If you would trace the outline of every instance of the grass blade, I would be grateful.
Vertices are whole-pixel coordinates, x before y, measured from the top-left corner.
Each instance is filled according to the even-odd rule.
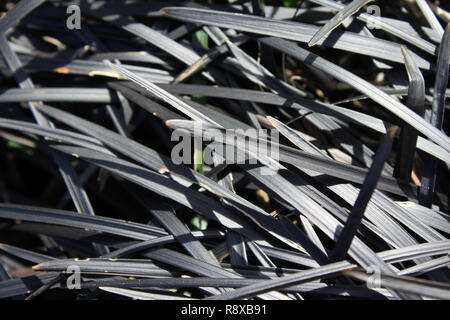
[[[374,0],[354,0],[348,4],[337,14],[333,18],[327,22],[327,24],[319,29],[314,35],[308,43],[310,47],[314,46],[340,25],[348,18],[359,11],[363,7]]]
[[[330,255],[330,261],[332,262],[339,261],[344,259],[360,224],[369,201],[375,189],[375,187],[391,149],[393,137],[395,131],[393,130],[384,137],[376,154],[374,162],[370,169],[365,181],[363,184],[357,199],[353,207],[341,233],[333,251]]]

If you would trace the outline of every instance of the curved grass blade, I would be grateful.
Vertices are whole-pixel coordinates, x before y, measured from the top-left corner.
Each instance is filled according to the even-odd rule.
[[[230,271],[217,264],[217,263],[213,265],[193,258],[188,256],[169,249],[161,248],[155,248],[145,252],[145,256],[150,258],[173,266],[180,269],[189,271],[197,275],[210,277],[221,276],[228,278],[239,278],[242,277],[233,271]]]
[[[395,263],[414,259],[422,257],[432,256],[446,254],[450,254],[450,240],[443,240],[430,243],[426,243],[392,250],[382,252],[378,254],[380,258],[389,263]]]
[[[118,235],[134,239],[143,240],[149,240],[159,236],[164,236],[168,234],[162,229],[141,224],[121,221],[115,219],[96,216],[80,215],[72,212],[47,208],[41,208],[25,206],[15,205],[0,204],[0,218],[37,222],[67,226],[99,231],[111,234]]]
[[[399,145],[397,153],[396,164],[394,170],[394,175],[404,181],[410,181],[416,153],[416,148],[418,135],[417,130],[406,124],[403,124],[401,128]],[[402,46],[402,51],[405,57],[405,62],[409,80],[409,85],[408,96],[406,104],[408,107],[419,115],[423,117],[425,112],[425,82],[420,70],[412,59],[406,47]]]
[[[432,10],[431,9],[426,0],[415,0],[416,3],[422,12],[425,18],[428,22],[434,31],[437,33],[438,37],[442,37],[444,34],[444,30],[441,25],[439,21]]]
[[[112,154],[109,150],[104,147],[101,142],[94,138],[80,134],[64,130],[49,127],[45,127],[32,123],[21,121],[11,120],[2,118],[0,121],[0,127],[5,128],[26,132],[39,135],[68,143],[79,145],[91,149],[100,151],[107,154]]]
[[[374,18],[373,15],[366,13],[362,12],[356,16],[357,19],[366,23],[376,23],[377,27],[388,33],[389,33],[419,48],[432,55],[435,55],[436,51],[436,46],[433,44],[423,39],[417,34],[408,30],[405,31],[404,28],[399,27],[386,18],[382,17],[378,17]],[[342,10],[345,5],[335,1],[327,0],[308,0],[311,2],[316,3],[322,6],[336,10]]]
[[[233,231],[228,231],[226,235],[227,235],[227,244],[230,255],[231,265],[247,265],[248,263],[247,256],[244,239],[241,235]]]
[[[168,109],[148,98],[140,94],[135,91],[128,88],[119,83],[109,83],[110,87],[118,91],[125,97],[131,101],[135,103],[150,113],[162,119],[163,120],[183,118],[182,116]]]
[[[21,0],[10,10],[7,13],[0,21],[0,35],[4,35],[8,29],[36,8],[42,4],[46,0]]]
[[[176,240],[180,243],[191,256],[201,261],[214,265],[219,266],[219,264],[215,258],[208,252],[201,242],[196,239],[188,228],[179,220],[175,214],[175,210],[169,201],[165,202],[164,198],[155,197],[152,199],[137,190],[133,190],[134,196],[139,198],[139,202],[146,207],[149,212],[157,219],[168,232],[174,236]],[[155,202],[160,203],[155,206]]]
[[[55,162],[78,212],[84,214],[95,215],[94,211],[86,192],[80,182],[75,170],[65,157],[65,156],[50,149],[50,154]],[[15,73],[16,80],[21,88],[33,88],[34,84],[24,71],[20,62],[16,54],[11,49],[8,43],[3,35],[0,35],[0,50],[11,71]],[[29,102],[28,105],[34,117],[39,125],[45,127],[52,127],[52,123],[37,110],[36,106],[43,103],[39,101],[36,103]],[[93,245],[96,251],[100,254],[108,253],[108,248],[94,244]]]
[[[187,297],[165,294],[153,293],[127,289],[111,287],[100,286],[99,289],[112,293],[131,298],[134,300],[198,300],[196,299]]]
[[[415,266],[404,269],[398,272],[398,275],[401,276],[405,275],[412,276],[419,276],[423,274],[427,273],[436,269],[442,268],[446,267],[450,265],[450,259],[449,255],[443,257],[435,259],[419,264]]]
[[[359,11],[363,7],[374,0],[354,0],[348,4],[337,14],[322,27],[317,31],[308,43],[310,47],[314,46],[329,34],[347,19]]]
[[[443,126],[445,107],[445,93],[447,88],[449,75],[450,49],[450,23],[446,29],[439,49],[438,62],[436,73],[434,92],[432,107],[431,125],[435,127],[439,130],[442,130]],[[421,182],[421,187],[419,199],[419,203],[427,207],[431,207],[433,199],[436,180],[437,163],[435,159],[428,157],[425,168]]]
[[[189,288],[210,287],[239,288],[260,282],[264,279],[241,279],[192,277],[192,278],[182,277],[180,278],[141,279],[131,280],[100,280],[85,282],[81,284],[81,289],[97,288],[103,286],[122,288],[144,289],[161,288]],[[381,298],[380,295],[373,291],[355,286],[348,286],[328,285],[324,283],[314,282],[284,288],[283,291],[290,292],[309,293],[339,295],[349,295],[364,298]]]
[[[150,260],[136,259],[93,259],[83,260],[63,259],[46,262],[33,266],[33,270],[44,271],[64,271],[69,266],[75,264],[79,267],[82,273],[105,273],[118,275],[143,276],[151,276],[155,275],[155,271],[162,270],[166,271],[156,266],[151,260],[158,261],[174,267],[178,270],[208,277],[214,277],[221,276],[227,278],[241,278],[238,274],[228,270],[219,266],[215,266],[195,259],[186,255],[167,249],[154,249],[148,250],[145,254]]]
[[[435,128],[414,112],[393,98],[366,81],[352,73],[304,49],[299,47],[288,41],[274,38],[265,38],[259,40],[301,61],[306,64],[316,68],[331,75],[337,79],[347,84],[370,97],[370,98],[389,111],[393,113],[449,152],[450,150],[450,138],[440,131]]]
[[[35,290],[37,290],[44,285],[51,282],[61,274],[58,272],[49,272],[47,273],[38,273],[34,275],[28,276],[23,277],[0,282],[0,299],[9,298],[31,293]]]
[[[55,277],[50,281],[41,286],[40,288],[34,291],[28,296],[27,296],[25,300],[32,300],[34,299],[48,290],[53,286],[64,279],[67,276],[63,274],[59,274],[61,275]]]
[[[76,75],[82,75],[94,78],[98,76],[106,78],[120,79],[120,75],[115,72],[112,72],[103,62],[99,61],[75,59],[70,60],[63,57],[47,58],[36,57],[29,55],[19,55],[22,65],[24,65],[24,69],[29,72],[51,72],[63,75],[69,74]],[[165,83],[169,83],[174,79],[170,72],[164,70],[148,67],[137,66],[128,64],[124,64],[128,69],[150,81]]]
[[[22,88],[20,89],[12,88],[0,90],[0,103],[17,102],[41,101],[46,102],[65,102],[88,103],[113,103],[117,102],[110,94],[107,89],[103,88],[28,88]]]
[[[263,267],[270,267],[275,268],[276,266],[266,253],[265,253],[255,241],[248,241],[247,244],[253,254],[258,260]],[[316,261],[311,258],[311,261]],[[316,263],[314,263],[315,267]]]
[[[122,247],[101,257],[104,258],[114,258],[131,255],[137,252],[153,248],[154,247],[161,246],[166,244],[170,244],[178,240],[172,235],[163,236],[149,240],[144,241],[129,245],[129,246]],[[225,236],[222,232],[218,231],[211,231],[196,231],[192,232],[192,236],[196,239],[209,238],[217,238]]]
[[[0,243],[0,250],[1,250],[9,254],[22,259],[28,261],[35,263],[40,263],[54,259],[53,257],[38,253],[27,250],[13,246],[2,243]]]
[[[379,277],[379,285],[383,287],[405,292],[438,299],[449,300],[450,298],[450,286],[446,283],[442,283],[415,278],[401,276],[381,275]],[[371,275],[361,271],[351,270],[343,272],[345,275],[364,282],[370,281],[370,277]]]
[[[151,277],[156,276],[171,276],[171,272],[156,266],[151,260],[135,259],[101,259],[98,258],[94,259],[59,259],[46,262],[33,266],[33,269],[37,271],[55,271],[66,272],[68,267],[72,265],[75,265],[79,267],[81,273],[94,274],[98,274],[119,275]]]
[[[387,158],[391,150],[393,137],[395,131],[393,130],[384,137],[376,153],[374,161],[364,182],[358,196],[345,224],[343,229],[333,250],[330,255],[330,261],[335,262],[344,259],[363,218],[365,211],[375,189],[378,180]]]
[[[444,232],[450,235],[450,218],[447,214],[437,211],[412,203],[407,202],[405,203],[399,203],[402,205],[413,215],[425,223],[432,227],[436,229]]]
[[[206,117],[201,113],[176,97],[164,90],[140,77],[121,66],[105,61],[106,64],[114,70],[123,76],[146,89],[160,99],[171,105],[185,114],[192,118],[196,120],[215,125],[220,127],[220,125],[213,120]]]
[[[249,15],[220,12],[211,10],[197,9],[182,7],[168,7],[161,10],[164,15],[178,20],[211,25],[224,28],[231,28],[237,30],[268,36],[281,37],[285,39],[294,40],[302,42],[308,42],[311,38],[319,29],[319,27],[303,23],[280,21],[259,17]],[[384,40],[362,36],[350,32],[342,31],[338,31],[330,35],[323,45],[339,49],[362,54],[395,62],[403,63],[400,48],[397,44]],[[423,59],[417,56],[417,63],[423,68],[428,69],[430,64]]]
[[[279,290],[291,286],[313,281],[318,279],[322,279],[328,277],[338,274],[345,270],[351,269],[355,267],[346,263],[338,262],[340,263],[331,264],[313,269],[302,271],[298,273],[276,279],[264,281],[253,285],[251,285],[218,295],[207,298],[205,300],[234,300],[252,297],[264,293]]]

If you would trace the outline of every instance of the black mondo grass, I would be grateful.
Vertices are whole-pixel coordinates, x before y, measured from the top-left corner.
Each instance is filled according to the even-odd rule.
[[[57,297],[74,300],[354,300],[450,300],[450,155],[448,87],[450,43],[449,9],[446,5],[423,0],[390,2],[373,0],[233,1],[146,1],[142,0],[84,1],[13,0],[0,2],[0,300],[48,300]]]

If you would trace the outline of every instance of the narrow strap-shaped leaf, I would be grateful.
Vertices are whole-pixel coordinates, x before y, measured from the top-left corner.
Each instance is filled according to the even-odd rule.
[[[117,59],[124,61],[131,61],[161,65],[166,65],[166,62],[161,59],[155,55],[145,51],[140,51],[136,52],[103,52],[97,53],[88,58],[91,60],[96,61],[113,60]]]
[[[185,277],[175,278],[145,279],[139,279],[131,280],[127,279],[121,280],[115,280],[101,279],[82,283],[80,288],[85,289],[96,288],[103,286],[122,288],[146,289],[159,288],[178,288],[219,287],[238,288],[260,282],[262,279],[233,279],[225,278]],[[284,288],[283,291],[290,292],[300,292],[302,293],[313,292],[317,294],[330,294],[343,295],[350,294],[354,296],[365,298],[381,297],[371,290],[359,287],[349,286],[328,285],[324,283],[314,282]],[[1,288],[0,295],[1,297]]]
[[[53,257],[38,253],[27,250],[17,247],[2,243],[0,243],[0,250],[1,250],[8,253],[9,254],[34,263],[40,263],[46,261],[48,261],[54,259]]]
[[[181,7],[168,7],[161,10],[164,15],[179,20],[205,24],[226,28],[231,28],[242,31],[268,36],[281,37],[285,39],[294,40],[302,42],[308,42],[311,38],[320,28],[313,25],[295,22],[280,21],[248,15],[214,11],[210,10]],[[324,44],[328,46],[343,50],[355,52],[396,62],[403,63],[399,46],[389,41],[361,36],[350,32],[337,31],[330,35]],[[429,63],[423,61],[424,59],[417,57],[418,64],[422,67],[428,68]]]
[[[215,258],[208,252],[201,242],[196,239],[188,228],[179,220],[175,214],[175,210],[169,201],[164,203],[165,199],[158,197],[151,198],[147,197],[141,192],[134,190],[135,197],[138,197],[140,203],[144,205],[156,218],[170,234],[172,234],[183,247],[195,258],[213,265],[219,266],[219,264]],[[155,206],[153,202],[162,202]]]
[[[354,0],[348,4],[331,19],[327,22],[325,26],[321,27],[314,35],[311,39],[308,44],[310,47],[315,45],[319,42],[335,29],[341,24],[348,18],[359,11],[360,9],[368,3],[374,0]]]
[[[400,203],[400,205],[404,206],[407,210],[409,212],[416,217],[426,223],[430,226],[436,229],[450,234],[450,218],[447,214],[437,211],[416,204],[408,203]]]
[[[74,59],[71,60],[63,57],[45,58],[28,55],[19,54],[20,61],[23,65],[25,70],[29,72],[40,72],[45,71],[60,74],[85,75],[91,77],[101,76],[107,78],[111,78],[116,79],[121,77],[116,72],[112,72],[109,67],[101,61]],[[163,83],[168,83],[174,79],[170,72],[163,70],[154,68],[137,66],[128,64],[124,64],[127,68],[148,80]]]
[[[33,290],[37,290],[44,284],[52,282],[55,278],[59,276],[60,272],[49,272],[47,273],[39,273],[32,275],[0,282],[0,298],[2,299],[9,298],[31,293]]]
[[[161,248],[157,248],[155,249],[151,249],[146,252],[145,255],[150,258],[173,266],[180,269],[189,271],[195,274],[205,276],[212,277],[220,275],[229,278],[240,278],[241,276],[234,272],[227,270],[220,265],[215,264],[213,265],[193,258],[188,256],[169,249]]]
[[[39,101],[48,102],[66,102],[89,103],[112,103],[116,102],[110,94],[107,89],[103,88],[47,88],[21,89],[12,88],[8,89],[4,89],[0,90],[0,103],[17,102]]]
[[[413,246],[390,250],[378,253],[379,256],[385,261],[391,263],[395,263],[414,259],[419,257],[439,255],[446,254],[450,253],[450,240],[444,240],[442,241],[436,241],[436,242],[420,244]]]
[[[247,241],[247,244],[253,254],[258,260],[262,266],[267,267],[276,267],[272,260],[266,254],[255,241]]]
[[[79,267],[81,273],[108,274],[114,275],[147,276],[170,276],[172,272],[155,265],[150,259],[97,259],[59,259],[46,262],[33,266],[33,269],[37,271],[58,271],[67,272],[67,267],[75,265]]]
[[[316,268],[303,271],[296,274],[265,281],[218,295],[206,298],[208,300],[234,300],[252,297],[259,294],[282,289],[291,286],[300,284],[335,275],[345,270],[354,268],[354,266],[350,266],[346,263],[338,262],[340,263],[331,264]]]
[[[42,285],[41,287],[34,291],[28,296],[27,296],[25,300],[32,300],[36,298],[48,290],[53,286],[62,280],[67,276],[63,274],[59,274],[61,275],[56,276],[50,281]]]
[[[373,23],[375,18],[376,26],[384,31],[393,35],[421,49],[430,54],[434,55],[437,47],[433,44],[421,38],[417,34],[406,31],[402,28],[396,27],[398,26],[386,18],[382,17],[375,17],[370,14],[362,12],[356,16],[357,19],[366,23]],[[341,3],[335,1],[329,0],[308,0],[311,2],[316,3],[322,6],[336,10],[342,10],[345,5]]]
[[[150,276],[155,274],[155,271],[164,270],[155,265],[152,260],[161,262],[174,267],[178,270],[203,276],[212,277],[219,276],[227,278],[242,278],[236,273],[228,270],[219,266],[215,266],[195,259],[186,255],[167,249],[161,248],[149,249],[145,254],[146,257],[152,259],[94,259],[82,260],[64,259],[46,262],[33,266],[33,269],[45,271],[64,270],[69,266],[74,264],[80,267],[81,272],[109,273],[114,274],[131,275]]]
[[[193,298],[172,295],[166,294],[155,293],[145,292],[135,290],[119,288],[100,286],[99,289],[112,293],[131,298],[134,300],[197,300]]]
[[[122,94],[128,99],[143,108],[147,111],[159,117],[165,121],[170,119],[174,119],[183,118],[182,116],[166,108],[154,101],[140,94],[135,91],[128,88],[119,83],[109,83],[109,86],[114,89],[119,91]]]
[[[438,63],[436,71],[436,75],[432,108],[431,125],[435,127],[439,130],[442,130],[444,118],[445,106],[445,93],[448,85],[450,54],[450,23],[446,29],[439,50]],[[427,207],[431,207],[435,188],[437,165],[436,160],[427,156],[425,168],[421,181],[421,187],[419,199],[419,203]]]
[[[135,239],[144,240],[152,239],[157,236],[163,236],[168,234],[165,231],[159,228],[149,226],[130,222],[125,222],[110,218],[75,214],[73,212],[44,208],[14,205],[0,204],[0,217],[10,219],[29,221],[61,225],[74,226],[74,227],[90,229],[123,236]]]
[[[168,244],[175,242],[176,238],[172,235],[163,236],[149,240],[143,241],[120,248],[107,254],[102,256],[102,258],[114,258],[131,255],[137,252]],[[225,236],[221,231],[211,231],[195,231],[191,233],[194,238],[199,240],[203,238],[216,238]]]
[[[0,127],[9,129],[18,130],[51,138],[56,140],[60,140],[66,143],[72,143],[78,145],[84,146],[92,149],[101,151],[108,154],[113,154],[105,148],[99,141],[94,138],[65,130],[47,127],[43,127],[39,125],[33,123],[21,121],[12,120],[1,118],[0,121]]]
[[[243,236],[233,231],[229,231],[228,233],[227,231],[227,244],[230,255],[231,264],[234,265],[247,265],[248,263],[247,258],[247,254],[245,248],[245,244]]]
[[[410,180],[416,153],[416,147],[418,135],[417,130],[406,124],[402,125],[400,135],[399,144],[394,172],[394,176],[406,181]],[[421,116],[424,116],[425,110],[425,82],[420,70],[412,59],[406,47],[402,46],[402,51],[405,57],[405,62],[409,80],[409,86],[407,102],[407,106]]]
[[[299,229],[285,217],[282,215],[281,219],[287,229],[293,236],[306,250],[315,260],[319,262],[320,265],[323,265],[327,263],[328,259],[326,252],[324,252],[308,237]]]
[[[441,25],[439,21],[432,10],[431,9],[427,1],[425,0],[415,0],[416,4],[418,5],[424,16],[434,31],[436,31],[439,37],[442,37],[444,33],[444,30]]]
[[[21,0],[10,10],[8,12],[0,21],[0,35],[4,35],[7,30],[37,7],[42,4],[46,0]]]
[[[378,283],[373,284],[388,288],[410,293],[434,298],[447,300],[450,299],[450,286],[446,283],[442,283],[424,280],[422,279],[400,276],[385,275],[381,274],[376,276],[365,273],[361,271],[352,270],[344,272],[345,275],[356,279],[362,281],[366,282],[371,280]]]
[[[166,102],[187,115],[192,118],[203,122],[213,124],[220,127],[221,126],[214,121],[215,120],[209,119],[187,104],[171,94],[157,86],[149,82],[135,74],[127,70],[123,67],[106,61],[105,63],[114,70],[121,74],[121,75],[138,84],[149,91],[160,99]]]
[[[0,259],[0,284],[2,281],[6,281],[12,279],[12,277],[3,264]]]
[[[367,206],[374,191],[378,180],[387,158],[391,150],[393,136],[395,131],[393,130],[384,137],[379,147],[375,156],[375,159],[363,184],[357,199],[340,234],[337,242],[333,250],[330,255],[330,261],[333,262],[343,260],[345,257],[353,239],[357,232]]]
[[[343,82],[351,86],[357,90],[365,94],[385,108],[396,115],[449,152],[450,150],[450,138],[441,131],[432,126],[417,114],[399,102],[383,92],[368,82],[348,71],[304,49],[299,47],[288,41],[272,38],[265,38],[260,40],[297,59],[308,65],[310,65],[331,75]]]

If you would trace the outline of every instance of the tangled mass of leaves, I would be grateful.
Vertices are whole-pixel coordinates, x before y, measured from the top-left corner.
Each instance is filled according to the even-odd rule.
[[[242,1],[146,1],[142,0],[84,1],[19,0],[0,3],[0,299],[232,299],[281,300],[324,299],[450,299],[450,220],[449,209],[450,145],[447,103],[450,42],[450,11],[441,3],[423,0],[377,1],[364,0]],[[230,158],[216,147],[206,162],[205,145],[197,126],[216,130],[210,137],[220,147],[242,151],[250,161],[223,161]],[[173,133],[184,134],[183,163],[173,158],[178,142]],[[262,132],[246,143],[232,137],[236,130]],[[270,155],[249,150],[262,144],[277,151]]]

